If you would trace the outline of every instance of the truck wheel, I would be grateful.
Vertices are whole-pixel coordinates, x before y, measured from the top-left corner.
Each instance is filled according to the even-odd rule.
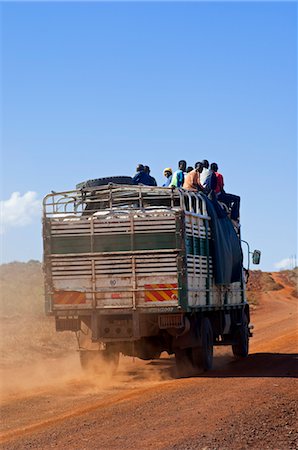
[[[243,313],[242,318],[242,322],[241,324],[235,333],[234,338],[235,343],[232,345],[232,349],[233,353],[236,358],[243,358],[248,356],[249,350],[249,336],[248,321],[247,317],[245,313]]]
[[[103,374],[110,373],[114,374],[116,372],[119,362],[119,352],[113,352],[108,349],[106,350],[97,351],[91,350],[80,350],[80,361],[82,369],[86,371],[92,371],[98,374]]]
[[[207,318],[203,318],[202,325],[201,324],[202,329],[201,329],[202,351],[202,359],[203,369],[205,370],[209,370],[212,368],[213,362],[213,332],[211,324],[209,319]]]
[[[188,348],[184,349],[176,349],[175,354],[175,359],[177,376],[178,378],[182,378],[187,377],[193,375],[193,369],[191,353],[191,348]]]
[[[203,317],[201,324],[201,347],[194,347],[192,350],[192,358],[194,367],[198,369],[202,369],[206,371],[211,369],[213,364],[213,332],[212,327],[210,321],[207,317]]]
[[[99,358],[103,360],[109,367],[112,371],[114,373],[116,372],[119,364],[119,359],[120,355],[119,352],[115,351],[112,351],[108,349],[104,350],[102,350],[98,353],[100,353]]]
[[[80,357],[80,361],[81,367],[83,370],[87,370],[91,369],[93,354],[94,353],[93,351],[83,350],[79,352]]]
[[[80,189],[99,186],[108,185],[109,183],[127,185],[132,185],[132,177],[128,176],[114,176],[110,177],[107,177],[95,179],[88,180],[84,182],[79,183],[76,185],[76,189]]]

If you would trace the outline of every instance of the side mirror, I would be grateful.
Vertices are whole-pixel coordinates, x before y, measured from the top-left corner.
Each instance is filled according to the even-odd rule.
[[[252,260],[253,264],[259,264],[260,262],[261,255],[261,251],[257,250],[253,250],[255,251],[252,254]]]

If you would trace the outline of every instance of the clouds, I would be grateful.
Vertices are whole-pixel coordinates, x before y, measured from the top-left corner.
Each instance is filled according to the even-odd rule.
[[[293,257],[289,258],[285,258],[278,262],[274,264],[274,267],[280,270],[292,269],[293,268],[295,264],[294,259]]]
[[[13,227],[22,227],[27,225],[31,223],[36,219],[41,216],[41,212],[42,208],[41,201],[37,197],[37,192],[29,191],[22,195],[18,192],[13,192],[8,200],[0,200],[0,234],[2,234],[9,229]]]

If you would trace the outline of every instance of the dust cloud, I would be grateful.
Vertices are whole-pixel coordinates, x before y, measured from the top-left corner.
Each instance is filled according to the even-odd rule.
[[[55,359],[44,359],[35,363],[26,364],[26,361],[21,365],[14,367],[12,362],[11,366],[0,370],[0,393],[1,401],[3,402],[17,398],[40,395],[48,390],[56,389],[60,390],[61,394],[67,394],[68,390],[75,389],[78,395],[98,394],[100,391],[110,389],[114,390],[123,389],[127,384],[127,389],[137,388],[141,385],[150,385],[171,379],[172,375],[171,370],[174,368],[173,359],[166,357],[158,361],[142,361],[136,358],[125,357],[121,356],[118,369],[116,373],[106,364],[101,364],[101,371],[90,368],[89,370],[83,370],[80,364],[78,352],[74,352],[66,356]]]
[[[32,396],[53,387],[61,390],[61,395],[69,390],[76,389],[77,393],[81,392],[93,394],[97,394],[102,390],[111,389],[115,390],[143,386],[170,380],[175,377],[174,358],[162,353],[160,360],[144,361],[134,358],[121,356],[118,371],[114,375],[112,370],[101,363],[101,371],[95,370],[82,371],[77,343],[74,333],[68,332],[56,333],[53,317],[45,317],[43,309],[44,298],[43,293],[41,264],[33,261],[28,263],[13,263],[0,266],[1,307],[0,309],[1,321],[0,335],[1,341],[0,384],[0,393],[2,401],[8,398],[16,396]],[[232,360],[231,352],[222,349],[218,349],[214,363],[216,368]]]
[[[61,389],[61,395],[69,390],[74,389],[78,392],[96,394],[102,390],[124,388],[126,383],[128,387],[137,387],[141,384],[151,384],[172,378],[173,360],[164,354],[159,361],[142,361],[136,358],[125,357],[121,356],[117,372],[113,375],[112,370],[101,362],[101,370],[91,370],[83,371],[81,368],[77,342],[74,333],[68,332],[57,333],[55,329],[54,318],[45,316],[44,307],[43,282],[41,264],[35,260],[27,263],[11,263],[0,266],[0,282],[1,298],[0,317],[1,321],[0,336],[1,341],[0,382],[0,394],[2,402],[8,398],[34,396],[50,388]]]
[[[16,367],[13,366],[13,361],[11,361],[11,366],[0,370],[1,386],[0,385],[1,399],[18,394],[38,393],[46,386],[53,386],[68,382],[73,378],[81,376],[81,370],[77,355],[73,354],[64,358],[44,360],[33,362],[27,365],[25,359],[23,364]]]

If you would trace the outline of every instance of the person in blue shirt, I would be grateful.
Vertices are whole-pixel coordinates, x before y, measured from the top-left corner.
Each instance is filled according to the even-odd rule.
[[[148,175],[150,180],[151,180],[151,184],[149,185],[153,186],[157,186],[157,183],[155,178],[150,175],[150,173],[151,171],[149,166],[145,165],[144,168],[144,172]]]
[[[173,187],[182,187],[184,183],[185,174],[186,170],[187,164],[185,160],[180,160],[178,164],[178,170],[174,172],[172,178],[170,186]]]
[[[166,178],[166,180],[164,184],[163,183],[163,187],[169,187],[171,185],[172,177],[172,173],[173,173],[171,168],[165,168],[163,172],[163,173]]]
[[[138,164],[137,168],[136,169],[136,173],[133,178],[132,180],[132,184],[136,185],[141,184],[151,186],[153,186],[151,177],[145,172],[143,164]]]

